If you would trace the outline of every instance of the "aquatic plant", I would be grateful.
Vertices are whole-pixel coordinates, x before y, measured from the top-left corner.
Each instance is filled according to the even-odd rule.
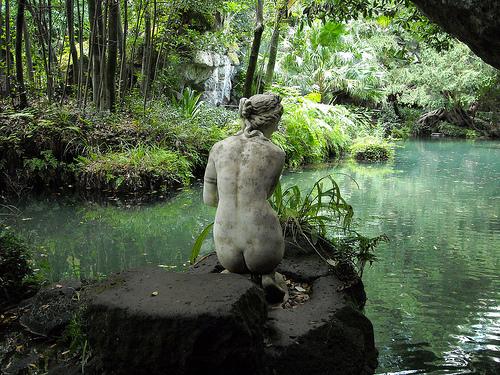
[[[351,145],[350,152],[353,158],[360,161],[382,161],[392,159],[394,156],[394,144],[383,139],[376,137],[371,136],[359,138]]]
[[[309,253],[314,252],[343,277],[351,277],[354,270],[360,278],[366,263],[372,263],[376,258],[374,251],[378,243],[388,239],[383,235],[372,238],[364,236],[351,228],[354,211],[352,207],[342,196],[339,186],[332,175],[328,175],[315,182],[311,189],[304,193],[295,185],[283,190],[279,183],[270,200],[272,206],[278,214],[283,230],[284,236],[289,245],[303,252]]]

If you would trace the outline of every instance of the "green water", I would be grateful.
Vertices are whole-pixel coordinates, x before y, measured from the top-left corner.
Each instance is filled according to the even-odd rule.
[[[307,189],[317,179],[329,173],[346,173],[353,177],[359,186],[343,174],[335,175],[343,191],[354,208],[362,230],[370,234],[386,233],[391,239],[390,243],[381,245],[378,251],[379,261],[365,271],[364,279],[369,300],[365,312],[373,323],[380,355],[378,373],[399,374],[500,374],[500,142],[461,142],[437,140],[407,142],[398,151],[392,164],[370,165],[343,164],[338,166],[324,166],[284,175],[284,185],[295,183]],[[199,188],[179,193],[173,200],[135,207],[47,201],[31,201],[25,203],[18,218],[9,220],[10,225],[40,248],[37,257],[38,267],[54,281],[66,275],[98,276],[144,264],[182,267],[189,255],[189,250],[195,236],[213,218],[214,210],[201,204],[201,193]]]

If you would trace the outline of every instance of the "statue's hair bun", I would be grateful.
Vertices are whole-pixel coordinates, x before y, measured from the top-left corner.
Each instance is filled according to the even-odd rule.
[[[239,108],[239,113],[241,117],[247,119],[252,115],[253,109],[252,102],[246,98],[242,98],[240,99]]]

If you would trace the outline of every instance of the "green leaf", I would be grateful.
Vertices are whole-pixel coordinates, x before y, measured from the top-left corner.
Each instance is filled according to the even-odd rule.
[[[319,38],[319,44],[326,47],[334,47],[338,45],[341,37],[345,32],[345,28],[343,24],[331,21],[323,25],[320,31]]]
[[[207,227],[206,226],[197,238],[192,248],[190,259],[190,264],[194,264],[199,255],[203,243],[212,228],[214,224],[215,223],[210,223]]]
[[[376,21],[381,27],[386,28],[390,25],[392,18],[388,16],[384,15],[382,15],[378,17],[377,16]]]

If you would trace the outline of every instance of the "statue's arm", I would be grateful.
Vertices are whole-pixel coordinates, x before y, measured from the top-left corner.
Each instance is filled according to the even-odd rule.
[[[217,207],[218,202],[217,179],[217,175],[215,167],[215,164],[210,154],[206,168],[204,177],[203,194],[203,200],[205,204],[212,206]]]

